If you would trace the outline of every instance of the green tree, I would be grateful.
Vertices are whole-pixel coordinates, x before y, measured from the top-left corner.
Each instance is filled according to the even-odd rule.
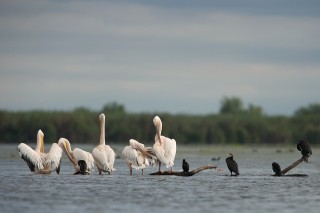
[[[254,116],[262,116],[263,112],[263,111],[262,107],[253,105],[254,104],[249,104],[247,111],[248,114]]]
[[[235,97],[227,98],[229,97],[224,97],[221,102],[221,106],[220,111],[221,114],[236,114],[243,113],[244,111],[242,100],[239,98]]]
[[[295,113],[295,116],[299,116],[316,115],[320,115],[320,103],[313,103],[315,104],[310,104],[310,105],[306,107],[302,107],[298,109]]]
[[[125,114],[126,112],[125,107],[123,105],[116,103],[118,102],[113,102],[108,104],[107,104],[102,108],[102,112],[108,113]]]

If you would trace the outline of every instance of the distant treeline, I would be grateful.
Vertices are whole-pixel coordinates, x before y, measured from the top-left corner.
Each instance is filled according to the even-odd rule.
[[[245,108],[241,100],[236,97],[225,97],[221,102],[220,112],[216,114],[200,115],[157,113],[163,121],[163,135],[176,139],[177,143],[182,144],[200,143],[205,144],[225,144],[229,143],[240,144],[284,144],[295,143],[300,139],[304,139],[313,144],[320,144],[320,104],[314,104],[298,109],[293,116],[273,116],[265,115],[261,107],[252,105]],[[98,143],[100,131],[98,117],[101,112],[105,113],[106,117],[106,138],[107,142],[118,143],[127,143],[129,139],[133,138],[141,142],[149,144],[153,142],[155,134],[155,129],[152,121],[155,114],[149,113],[128,113],[123,105],[115,103],[111,103],[104,106],[101,111],[93,111],[86,108],[77,108],[72,111],[26,111],[16,112],[0,110],[0,141],[17,143],[24,142],[35,142],[37,131],[41,128],[45,135],[45,142],[56,142],[60,137],[64,137],[68,139],[73,143]]]

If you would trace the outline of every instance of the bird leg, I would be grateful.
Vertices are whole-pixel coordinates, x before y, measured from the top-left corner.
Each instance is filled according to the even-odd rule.
[[[142,168],[142,175],[144,175],[144,172]]]
[[[159,171],[161,174],[161,162],[159,160]]]
[[[130,163],[128,163],[129,171],[130,171],[130,175],[132,175],[132,164]]]

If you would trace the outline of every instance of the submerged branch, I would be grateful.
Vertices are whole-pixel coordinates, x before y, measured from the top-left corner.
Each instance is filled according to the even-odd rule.
[[[213,165],[205,165],[207,166],[202,166],[196,169],[192,170],[188,172],[178,171],[180,172],[172,171],[173,172],[169,171],[159,171],[154,173],[148,174],[151,175],[167,175],[184,176],[191,176],[204,170],[211,169],[218,169],[217,166]]]
[[[283,175],[298,165],[302,162],[303,162],[303,158],[302,158],[298,160],[291,165],[281,171],[280,174]]]

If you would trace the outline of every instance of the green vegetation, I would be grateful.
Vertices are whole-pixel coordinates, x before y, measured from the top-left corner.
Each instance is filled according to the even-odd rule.
[[[169,137],[175,138],[179,144],[201,143],[204,144],[225,144],[229,143],[240,144],[284,144],[295,143],[300,139],[304,139],[313,144],[320,144],[320,104],[313,104],[309,106],[298,109],[293,116],[272,116],[264,115],[261,107],[250,104],[246,109],[240,99],[235,97],[230,98],[226,97],[222,100],[219,114],[197,115],[158,113],[163,122],[163,134]],[[149,113],[130,113],[126,112],[125,107],[116,103],[112,103],[104,106],[100,112],[94,111],[84,108],[77,108],[72,111],[28,111],[22,112],[0,111],[0,141],[5,142],[11,142],[15,143],[36,141],[36,133],[41,128],[45,134],[45,141],[51,142],[55,142],[61,137],[68,138],[71,142],[80,143],[98,143],[100,131],[98,117],[101,112],[105,113],[106,117],[106,140],[109,141],[123,143],[133,138],[145,143],[150,143],[154,140],[155,130],[152,121],[155,114]]]

